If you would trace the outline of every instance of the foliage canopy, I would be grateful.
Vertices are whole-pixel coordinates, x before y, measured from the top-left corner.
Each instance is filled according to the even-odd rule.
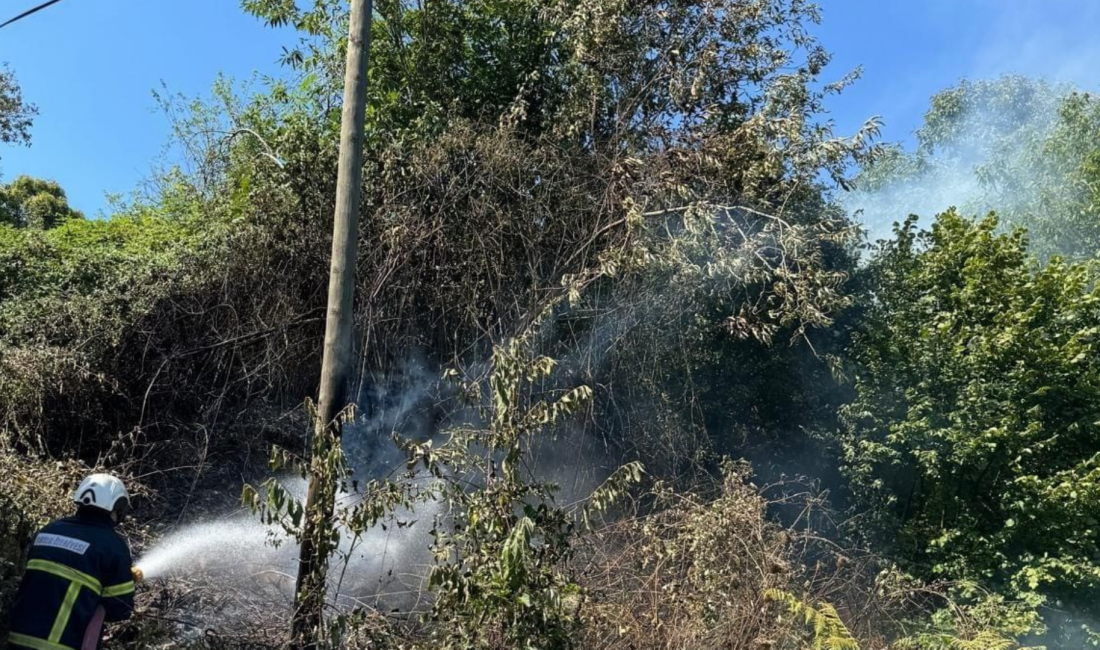
[[[1097,348],[1100,320],[1097,268],[1093,263],[1070,264],[1055,260],[1041,267],[1028,257],[1024,233],[999,234],[996,217],[971,221],[949,211],[939,216],[930,231],[917,231],[911,218],[869,267],[871,300],[853,357],[858,397],[846,409],[845,462],[859,504],[866,509],[879,540],[927,575],[988,585],[1011,598],[1076,610],[1095,600],[1100,586],[1100,552],[1095,537],[1099,509],[1097,441],[1100,437],[1100,359]]]

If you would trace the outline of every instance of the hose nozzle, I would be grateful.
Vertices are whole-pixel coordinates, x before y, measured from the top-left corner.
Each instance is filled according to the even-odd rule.
[[[141,583],[144,579],[144,574],[142,570],[138,567],[134,566],[131,570],[132,575],[135,583]]]

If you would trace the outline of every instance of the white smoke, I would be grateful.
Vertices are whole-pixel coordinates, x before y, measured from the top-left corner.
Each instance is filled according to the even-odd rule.
[[[856,190],[838,196],[841,204],[865,229],[869,243],[892,239],[895,225],[914,215],[919,217],[918,226],[927,227],[936,215],[954,207],[967,216],[983,216],[991,212],[1000,212],[1007,226],[1027,226],[1026,217],[1040,202],[1041,187],[1036,176],[1036,151],[1049,136],[1056,125],[1062,98],[1071,91],[1068,87],[1002,77],[987,83],[1005,84],[1005,92],[1014,92],[1013,83],[1040,91],[1031,96],[1022,92],[1019,106],[1013,106],[1011,115],[1006,104],[972,105],[955,118],[953,134],[927,148],[900,152],[881,163],[888,172],[891,165],[896,165],[896,173],[886,173],[890,180],[875,179],[874,183],[861,182],[878,172],[873,162],[858,181]],[[967,93],[982,94],[971,86]],[[1013,223],[1012,216],[1023,219]]]
[[[944,30],[955,30],[962,20],[973,25],[965,39],[956,38],[944,51],[950,58],[920,62],[917,66],[904,62],[912,45],[899,41],[878,58],[855,62],[867,66],[867,78],[878,79],[883,90],[872,89],[867,102],[881,115],[895,138],[911,135],[920,125],[916,119],[902,124],[897,115],[913,114],[914,105],[928,106],[929,97],[962,79],[991,80],[1013,74],[1047,81],[1055,88],[1095,89],[1100,86],[1100,41],[1094,37],[1095,25],[1100,24],[1100,3],[1084,0],[1015,0],[1006,3],[993,0],[935,0],[910,9],[926,27],[925,38],[934,38]],[[971,216],[995,210],[1002,212],[1027,200],[1014,192],[989,193],[976,172],[988,162],[990,152],[978,138],[956,155],[935,157],[935,167],[924,174],[866,192],[851,193],[838,197],[851,214],[861,211],[860,218],[871,242],[892,237],[893,224],[904,221],[911,213],[921,217],[921,225],[927,225],[933,216],[953,206]],[[1058,108],[1054,102],[1046,110],[1033,113],[1033,123],[1023,125],[1025,132],[1049,126]],[[986,133],[1003,115],[978,113],[968,116],[968,126]],[[1035,139],[1022,136],[997,143],[1009,147],[1004,153],[1010,158],[1028,151]],[[861,5],[870,16],[879,9],[876,3],[866,0],[852,0],[853,5]],[[895,85],[897,71],[913,77]],[[1026,187],[1028,178],[1014,178],[1016,188]],[[846,45],[838,41],[831,45],[843,55]],[[956,25],[940,27],[946,21],[954,21]],[[944,80],[930,87],[932,79]]]
[[[920,216],[919,225],[928,225],[932,217],[953,207],[974,214],[988,211],[992,206],[985,205],[983,188],[977,177],[974,164],[968,165],[960,162],[922,175],[916,178],[905,178],[870,192],[857,191],[841,196],[841,202],[845,209],[856,218],[866,231],[867,240],[872,243],[893,238],[895,226],[903,222],[911,215]]]

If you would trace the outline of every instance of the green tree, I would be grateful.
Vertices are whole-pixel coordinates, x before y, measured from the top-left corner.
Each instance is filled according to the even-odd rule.
[[[30,144],[30,130],[34,117],[37,113],[37,107],[24,101],[21,89],[13,73],[6,66],[0,69],[0,143]]]
[[[0,186],[0,224],[44,230],[53,228],[70,219],[84,219],[83,214],[69,206],[64,190],[56,182],[23,175],[10,183]]]
[[[984,584],[1009,597],[1037,604],[1048,602],[1068,611],[1090,607],[1100,595],[1100,548],[1097,535],[1100,507],[1100,296],[1097,265],[1090,263],[1072,265],[1055,260],[1040,268],[1029,256],[1023,231],[1001,234],[995,217],[973,222],[953,211],[940,215],[930,231],[917,232],[912,217],[868,268],[870,303],[853,351],[858,398],[846,408],[845,462],[858,504],[869,512],[868,529],[891,551],[924,576]]]
[[[1100,249],[1100,101],[1090,94],[1076,92],[1072,87],[1019,76],[1007,76],[992,80],[967,81],[934,95],[917,136],[917,147],[909,152],[896,145],[861,170],[853,205],[871,204],[872,220],[900,220],[899,210],[930,210],[920,216],[927,217],[953,206],[970,215],[996,210],[1006,226],[1028,228],[1035,253],[1044,258],[1057,254],[1078,259],[1094,256]]]

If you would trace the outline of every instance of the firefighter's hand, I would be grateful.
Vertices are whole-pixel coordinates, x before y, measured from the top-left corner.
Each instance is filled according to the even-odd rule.
[[[132,567],[131,571],[135,584],[144,581],[144,576],[143,572],[140,568],[135,566],[136,567]]]

